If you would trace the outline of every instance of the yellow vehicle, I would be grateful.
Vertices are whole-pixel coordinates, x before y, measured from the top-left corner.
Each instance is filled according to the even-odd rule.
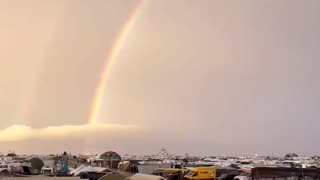
[[[185,173],[191,171],[187,169],[181,169],[169,168],[167,169],[163,169],[164,172],[169,173]]]
[[[158,168],[160,169],[156,169],[153,173],[155,175],[167,176],[171,174],[180,174],[184,175],[188,173],[191,170],[187,169],[183,169],[167,168],[168,169]]]
[[[186,179],[193,180],[216,180],[216,169],[213,167],[197,167],[199,168],[195,168],[188,173],[185,177]]]

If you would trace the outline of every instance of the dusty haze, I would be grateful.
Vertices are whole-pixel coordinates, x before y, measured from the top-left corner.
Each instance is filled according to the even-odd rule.
[[[1,135],[6,135],[0,138],[2,152],[13,149],[20,153],[49,153],[66,150],[75,153],[102,152],[108,150],[114,150],[123,153],[143,154],[156,153],[162,147],[166,147],[169,152],[181,154],[188,152],[192,154],[283,154],[287,152],[310,155],[319,154],[320,145],[318,140],[320,89],[319,73],[320,61],[320,21],[320,0],[244,0],[240,1],[222,0],[185,1],[181,0],[148,1],[122,49],[121,53],[112,66],[98,122],[104,124],[95,132],[91,126],[86,125],[95,90],[102,72],[105,59],[118,33],[139,1],[97,0],[93,1],[79,0],[61,1],[49,0],[45,1],[39,0],[20,1],[16,0],[0,0],[0,81]],[[64,139],[58,132],[66,132]],[[76,129],[76,136],[69,136]],[[4,137],[13,138],[7,142]]]

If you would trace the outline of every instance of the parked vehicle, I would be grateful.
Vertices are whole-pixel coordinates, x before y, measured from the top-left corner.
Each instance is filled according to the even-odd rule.
[[[193,180],[206,180],[211,179],[216,180],[216,169],[213,167],[197,167],[199,168],[195,168],[188,173],[185,177],[186,179]]]

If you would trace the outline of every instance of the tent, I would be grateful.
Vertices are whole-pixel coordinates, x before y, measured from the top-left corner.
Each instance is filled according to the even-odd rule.
[[[140,173],[136,174],[132,176],[126,178],[126,180],[167,180],[167,179],[161,176],[150,175],[142,174],[138,174]]]

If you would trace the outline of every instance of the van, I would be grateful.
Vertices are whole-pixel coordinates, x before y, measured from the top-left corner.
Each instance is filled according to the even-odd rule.
[[[185,177],[186,179],[193,180],[216,180],[216,169],[213,167],[197,167],[199,168],[195,168],[188,173]]]

